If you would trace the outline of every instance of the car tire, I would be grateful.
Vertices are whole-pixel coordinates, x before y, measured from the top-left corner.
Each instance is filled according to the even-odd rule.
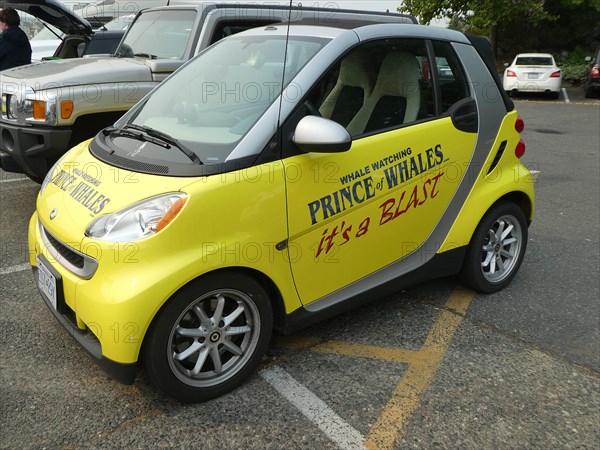
[[[594,88],[590,86],[587,86],[585,90],[585,97],[588,98],[593,98],[595,93]]]
[[[188,403],[202,402],[214,398],[234,389],[253,373],[269,345],[272,329],[272,308],[266,291],[254,278],[242,273],[223,272],[205,276],[193,281],[178,291],[162,308],[153,322],[143,345],[143,362],[149,378],[157,387],[176,399]]]
[[[521,264],[526,250],[528,235],[528,228],[526,218],[522,209],[516,203],[503,201],[495,204],[484,216],[477,228],[468,247],[460,277],[463,284],[481,293],[491,293],[501,290],[513,279]]]

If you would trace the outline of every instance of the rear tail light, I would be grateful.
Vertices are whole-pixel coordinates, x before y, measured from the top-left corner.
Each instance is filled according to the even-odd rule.
[[[521,138],[515,148],[515,154],[517,158],[521,158],[524,155],[526,148],[524,141]],[[522,133],[525,127],[524,120],[519,116],[516,120],[515,125],[515,129],[518,133]]]
[[[594,65],[592,68],[591,73],[592,77],[596,77],[600,76],[600,65]]]
[[[560,70],[553,72],[550,76],[550,78],[559,78],[561,74],[561,71]]]
[[[507,77],[516,77],[516,73],[515,72],[511,70],[507,70],[506,73]]]
[[[526,149],[524,141],[521,139],[517,145],[515,149],[515,155],[518,157],[516,158],[521,158],[524,154]]]
[[[524,120],[519,116],[516,120],[515,124],[515,128],[518,133],[522,133],[525,127]]]

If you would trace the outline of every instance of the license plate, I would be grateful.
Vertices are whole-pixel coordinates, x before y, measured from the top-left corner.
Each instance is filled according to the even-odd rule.
[[[57,290],[56,288],[57,284],[56,279],[49,269],[45,267],[44,263],[37,257],[38,277],[38,284],[39,288],[46,296],[48,298],[55,309],[57,308]]]
[[[540,74],[536,73],[528,73],[528,79],[538,79],[538,75]]]

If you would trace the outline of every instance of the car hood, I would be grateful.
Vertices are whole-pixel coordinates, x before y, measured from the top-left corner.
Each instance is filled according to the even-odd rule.
[[[52,234],[66,241],[76,242],[93,219],[101,215],[114,213],[139,201],[157,195],[172,192],[178,192],[195,180],[188,178],[150,175],[129,171],[108,166],[91,155],[88,149],[90,141],[85,141],[73,148],[52,171],[45,183],[43,194],[37,200],[37,210],[44,223]],[[54,208],[59,211],[55,220],[46,220]]]
[[[90,37],[94,34],[92,28],[88,21],[68,9],[68,7],[56,0],[0,0],[0,9],[11,7],[17,10],[25,12],[47,23],[56,27],[66,34],[71,35],[76,34]]]
[[[144,61],[132,58],[102,57],[90,57],[48,61],[41,62],[2,71],[2,83],[14,83],[21,84],[23,80],[27,80],[27,84],[35,90],[43,89],[47,87],[57,87],[57,80],[62,87],[79,85],[84,84],[88,85],[98,83],[141,82],[152,81],[151,71]]]

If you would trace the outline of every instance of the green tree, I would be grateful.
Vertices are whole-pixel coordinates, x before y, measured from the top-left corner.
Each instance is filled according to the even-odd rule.
[[[447,17],[451,19],[449,27],[490,36],[496,54],[499,45],[505,41],[511,44],[506,46],[504,53],[507,54],[523,45],[523,50],[533,50],[537,47],[553,48],[561,50],[569,50],[576,45],[592,47],[597,40],[600,21],[600,0],[404,0],[398,10],[417,16],[422,24],[429,24],[432,20]]]

